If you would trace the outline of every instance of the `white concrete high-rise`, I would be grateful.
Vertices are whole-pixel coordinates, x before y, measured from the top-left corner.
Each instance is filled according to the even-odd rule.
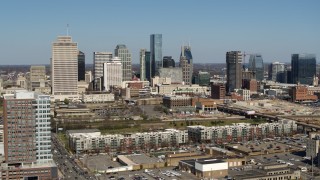
[[[71,36],[58,36],[57,41],[52,43],[52,47],[51,70],[51,75],[52,95],[54,95],[56,99],[62,99],[67,98],[72,99],[78,97],[77,81],[78,83],[78,47],[76,42],[72,42]]]
[[[121,59],[122,67],[122,77],[123,81],[131,81],[132,79],[132,61],[131,54],[127,48],[126,45],[120,44],[116,46],[115,52],[115,56],[120,58]]]
[[[94,84],[94,88],[95,90],[100,91],[102,90],[102,80],[101,82],[103,75],[103,64],[110,61],[112,58],[112,53],[110,52],[94,52],[93,55],[93,61],[94,69],[93,67]]]
[[[109,61],[103,64],[104,70],[104,88],[106,91],[110,91],[112,88],[113,87],[121,87],[122,81],[123,80],[122,77],[122,66],[121,59],[118,57],[114,57]]]
[[[146,61],[145,58],[146,60],[145,52],[146,54],[146,49],[140,49],[140,80],[143,81],[146,79]]]

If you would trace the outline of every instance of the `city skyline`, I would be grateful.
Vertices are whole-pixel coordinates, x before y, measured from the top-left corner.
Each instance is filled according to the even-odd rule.
[[[107,2],[101,1],[94,3],[82,1],[75,1],[63,2],[63,6],[58,2],[44,2],[34,1],[28,2],[8,1],[2,3],[0,17],[3,27],[1,31],[3,35],[0,44],[0,58],[3,65],[34,64],[50,64],[50,45],[58,35],[67,35],[67,24],[69,24],[69,34],[78,45],[80,50],[87,54],[102,51],[112,52],[116,44],[126,44],[132,55],[132,64],[139,64],[139,50],[146,47],[149,52],[149,38],[151,34],[162,34],[163,48],[162,56],[171,56],[175,59],[179,59],[180,47],[190,43],[193,50],[194,63],[223,63],[225,59],[225,53],[229,51],[244,51],[250,53],[258,53],[263,56],[265,62],[290,62],[291,54],[302,53],[310,53],[320,55],[319,49],[320,43],[319,39],[320,25],[316,23],[320,13],[317,9],[320,4],[317,0],[307,2],[286,0],[282,1],[263,1],[259,2],[249,0],[244,2],[230,1],[185,1],[184,3],[167,1],[156,2],[140,1]],[[86,62],[91,63],[92,59],[88,58]]]

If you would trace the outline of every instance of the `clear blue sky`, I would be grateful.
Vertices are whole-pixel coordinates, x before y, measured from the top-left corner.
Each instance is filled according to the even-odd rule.
[[[78,42],[79,49],[86,53],[86,63],[92,63],[92,51],[113,51],[117,44],[126,44],[132,53],[133,63],[139,63],[139,48],[149,48],[150,34],[157,33],[163,34],[163,55],[171,55],[178,62],[181,44],[191,42],[194,63],[212,63],[225,62],[225,51],[239,50],[251,53],[261,53],[265,62],[280,61],[289,63],[292,53],[314,53],[320,59],[320,0],[270,0],[266,1],[254,0],[223,0],[219,1],[211,0],[112,0],[57,0],[53,1],[33,0],[10,0],[0,2],[0,64],[48,64],[51,56],[51,44],[57,36],[66,34],[66,25],[70,24],[70,34],[75,42]]]

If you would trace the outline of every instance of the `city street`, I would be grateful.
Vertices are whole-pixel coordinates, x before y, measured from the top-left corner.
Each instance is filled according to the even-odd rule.
[[[90,179],[95,179],[95,178],[91,176],[86,172],[78,166],[78,164],[74,161],[74,157],[68,153],[59,140],[56,134],[52,133],[52,144],[53,154],[53,158],[57,165],[60,171],[64,176],[63,180],[64,179],[77,179],[81,180]]]

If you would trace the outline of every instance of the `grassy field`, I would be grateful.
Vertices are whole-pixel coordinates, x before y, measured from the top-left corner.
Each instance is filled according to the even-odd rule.
[[[212,126],[220,126],[231,125],[234,123],[246,123],[255,124],[259,124],[267,122],[265,119],[247,119],[245,120],[216,120],[198,121],[188,121],[190,120],[185,121],[173,122],[167,122],[168,126],[171,128],[181,129],[185,129],[188,126],[197,125],[201,125],[209,127]]]
[[[90,129],[95,128],[100,130],[102,134],[120,134],[125,133],[144,132],[149,131],[169,128],[182,129],[186,129],[187,126],[197,125],[210,126],[219,126],[230,125],[234,123],[246,123],[255,124],[264,123],[267,121],[264,119],[247,119],[243,120],[237,119],[230,119],[226,120],[200,120],[198,121],[190,120],[174,122],[163,122],[159,120],[136,120],[138,121],[130,120],[110,121],[108,120],[100,122],[86,122],[73,124],[67,123],[59,125],[59,127],[63,127],[65,131],[66,130],[75,129]]]

